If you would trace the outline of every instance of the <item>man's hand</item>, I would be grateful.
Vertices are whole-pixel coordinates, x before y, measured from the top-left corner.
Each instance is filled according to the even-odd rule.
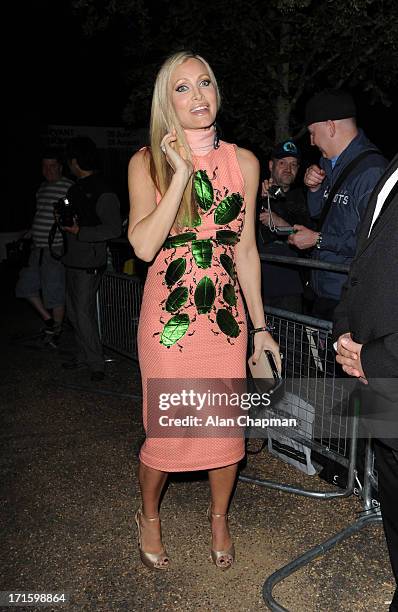
[[[78,219],[74,218],[74,224],[71,226],[61,226],[62,231],[64,231],[75,235],[78,234],[78,233],[80,229],[79,225],[77,224],[77,220]]]
[[[288,237],[288,243],[292,245],[301,250],[304,250],[315,246],[319,233],[315,232],[304,226],[296,224],[292,228],[296,231]]]
[[[325,171],[315,164],[309,166],[306,171],[304,177],[304,184],[309,188],[311,192],[317,191],[320,187],[325,177]]]
[[[262,197],[266,197],[268,195],[268,191],[272,184],[273,182],[271,177],[268,181],[267,179],[262,182],[261,195]]]
[[[277,213],[272,212],[272,216],[274,224],[279,227],[283,226],[287,227],[290,225],[283,218],[276,214]],[[270,220],[270,216],[268,212],[269,211],[262,211],[259,216],[259,219],[264,225],[269,226]]]
[[[337,352],[336,361],[341,365],[344,372],[349,375],[360,379],[364,384],[368,384],[365,374],[362,367],[360,355],[361,355],[362,345],[353,341],[350,332],[339,336],[337,343]]]

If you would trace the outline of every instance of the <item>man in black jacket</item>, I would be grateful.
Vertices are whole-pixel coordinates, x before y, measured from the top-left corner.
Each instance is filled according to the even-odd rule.
[[[334,337],[337,342],[337,359],[346,373],[361,380],[363,384],[361,411],[363,424],[375,439],[376,466],[378,471],[378,485],[384,528],[393,571],[397,585],[389,612],[398,612],[398,292],[398,239],[396,231],[398,225],[398,154],[393,160],[376,186],[370,198],[368,207],[361,226],[356,254],[352,263],[348,280],[343,290],[341,301],[335,311]]]
[[[259,216],[258,248],[260,253],[298,257],[298,251],[287,244],[287,234],[282,234],[283,230],[297,224],[311,226],[303,189],[297,186],[293,186],[299,169],[300,161],[300,152],[295,142],[289,139],[275,146],[268,164],[271,178],[263,181],[261,195],[261,210]],[[272,264],[262,261],[262,291],[264,304],[296,312],[302,312],[303,285],[301,276],[297,268],[283,264]],[[271,213],[268,212],[268,195]]]
[[[107,240],[120,236],[121,230],[120,205],[117,195],[112,191],[98,172],[96,144],[89,138],[84,136],[72,139],[67,146],[67,159],[71,171],[77,178],[77,182],[68,191],[67,200],[73,211],[73,224],[64,225],[62,229],[67,233],[67,249],[63,259],[66,270],[66,301],[67,315],[74,328],[77,350],[76,359],[62,365],[69,370],[87,366],[91,371],[91,379],[96,381],[104,379],[104,359],[99,335],[96,312],[96,294],[100,284],[102,274],[106,267]]]

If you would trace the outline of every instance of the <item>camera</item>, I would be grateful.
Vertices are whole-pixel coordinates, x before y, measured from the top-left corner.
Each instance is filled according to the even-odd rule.
[[[268,194],[270,199],[279,200],[285,200],[286,196],[284,192],[281,187],[275,184],[272,184],[268,189]]]
[[[58,217],[58,222],[60,226],[71,227],[74,225],[75,219],[77,212],[70,199],[66,197],[61,197],[54,205],[54,209],[55,213]]]

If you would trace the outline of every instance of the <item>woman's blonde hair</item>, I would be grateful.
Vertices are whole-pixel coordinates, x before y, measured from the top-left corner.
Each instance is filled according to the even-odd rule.
[[[152,178],[159,192],[163,196],[170,184],[173,174],[172,170],[160,148],[163,137],[174,128],[177,136],[176,146],[177,150],[181,147],[185,150],[187,158],[192,161],[191,152],[182,127],[173,108],[171,97],[171,76],[177,66],[192,58],[200,61],[205,65],[216,92],[217,110],[220,104],[220,94],[214,74],[210,66],[202,57],[191,52],[182,51],[171,55],[163,64],[157,75],[152,100],[150,128],[151,157],[150,168]],[[186,188],[174,224],[175,230],[192,225],[197,215],[195,201],[193,195],[192,177]]]

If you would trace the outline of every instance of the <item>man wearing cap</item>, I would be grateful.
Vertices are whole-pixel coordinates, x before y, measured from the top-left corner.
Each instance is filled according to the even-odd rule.
[[[313,164],[306,170],[304,182],[308,189],[307,201],[311,217],[322,220],[317,232],[303,225],[295,225],[297,232],[288,237],[289,243],[300,249],[313,248],[312,257],[317,260],[338,264],[350,264],[354,256],[355,252],[359,227],[367,207],[370,195],[387,165],[386,161],[378,150],[368,139],[356,123],[356,110],[353,98],[349,93],[339,90],[327,90],[311,98],[307,104],[305,112],[305,121],[310,135],[311,145],[317,146],[322,155],[319,165]],[[340,299],[342,288],[347,275],[323,270],[313,270],[311,277],[311,283],[314,294],[313,314],[325,319],[332,319],[334,310]],[[333,197],[328,203],[328,195],[345,170],[348,171]],[[325,205],[328,211],[322,219],[322,211]]]
[[[259,252],[264,253],[297,257],[297,250],[287,244],[287,234],[282,234],[279,228],[289,228],[295,224],[310,225],[310,219],[302,188],[292,186],[297,176],[300,162],[300,152],[293,140],[289,139],[276,145],[268,163],[270,178],[262,182],[261,203],[261,210],[259,216]],[[302,312],[302,304],[303,284],[298,270],[282,264],[270,264],[262,261],[262,284],[263,300],[265,304],[297,312]],[[268,210],[268,203],[271,210],[271,215]]]

